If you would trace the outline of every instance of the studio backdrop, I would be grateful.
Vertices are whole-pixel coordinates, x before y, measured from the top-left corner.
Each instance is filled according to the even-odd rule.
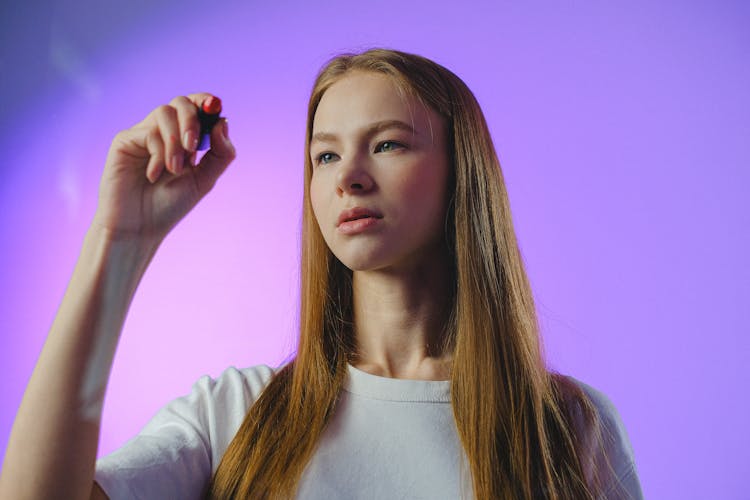
[[[111,138],[175,96],[206,90],[221,97],[238,157],[213,190],[165,241],[140,286],[125,325],[106,398],[99,453],[108,453],[134,435],[163,404],[188,391],[202,374],[217,376],[228,366],[279,365],[294,351],[296,340],[304,130],[307,97],[319,67],[334,54],[381,46],[422,54],[454,70],[475,93],[487,116],[506,179],[520,244],[534,290],[550,368],[576,377],[605,392],[618,408],[629,433],[647,499],[748,499],[744,478],[750,459],[749,399],[750,305],[750,5],[739,1],[520,2],[498,1],[194,1],[4,2],[0,10],[0,346],[0,453],[4,450],[16,410],[67,283],[96,204],[98,183]]]

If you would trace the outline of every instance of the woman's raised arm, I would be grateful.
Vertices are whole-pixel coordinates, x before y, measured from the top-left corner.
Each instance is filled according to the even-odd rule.
[[[208,99],[217,99],[208,93],[176,98],[168,105],[158,107],[140,123],[116,136],[109,151],[101,182],[97,212],[87,233],[72,277],[28,385],[13,426],[0,475],[0,500],[53,498],[88,499],[92,491],[103,398],[125,316],[139,282],[156,250],[167,233],[209,190],[235,156],[235,150],[228,138],[226,121],[220,120],[211,132],[211,147],[197,166],[193,166],[199,137],[198,106]]]

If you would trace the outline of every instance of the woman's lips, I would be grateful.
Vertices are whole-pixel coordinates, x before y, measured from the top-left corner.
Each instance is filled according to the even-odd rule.
[[[362,207],[356,207],[344,210],[340,213],[337,224],[337,228],[340,233],[348,235],[356,234],[378,225],[383,216],[380,213],[374,210]]]
[[[340,233],[347,235],[353,235],[364,231],[380,223],[380,219],[375,217],[365,217],[363,218],[357,219],[340,223],[337,228]]]

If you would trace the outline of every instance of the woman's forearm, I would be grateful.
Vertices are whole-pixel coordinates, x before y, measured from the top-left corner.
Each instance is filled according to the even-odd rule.
[[[116,347],[126,314],[136,288],[156,248],[156,244],[145,244],[136,238],[114,240],[105,230],[93,228],[88,232],[76,267],[26,390],[12,429],[0,478],[0,499],[51,498],[89,498],[93,480],[103,399]]]

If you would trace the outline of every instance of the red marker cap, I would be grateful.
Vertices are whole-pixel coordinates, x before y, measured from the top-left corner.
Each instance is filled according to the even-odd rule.
[[[222,104],[220,99],[214,96],[210,96],[204,100],[202,106],[202,110],[207,114],[211,115],[215,115],[220,113],[222,108]]]

